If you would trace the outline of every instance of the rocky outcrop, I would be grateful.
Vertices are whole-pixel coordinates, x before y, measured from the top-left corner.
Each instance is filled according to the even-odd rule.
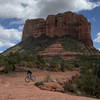
[[[67,88],[74,88],[72,87],[69,87],[69,85],[70,83],[70,86],[71,86],[71,85],[75,79],[78,79],[80,77],[80,73],[76,70],[77,71],[73,71],[70,76],[71,77],[67,76],[67,74],[61,77],[59,77],[57,78],[56,76],[56,80],[53,76],[53,79],[49,80],[47,81],[49,82],[45,82],[45,80],[42,85],[39,86],[39,88],[43,90],[54,91],[61,92],[65,92],[65,87],[64,87],[66,83],[67,85],[68,83],[68,87],[67,86],[66,84],[66,89]],[[52,78],[51,75],[50,77]]]
[[[46,27],[45,22],[45,20],[43,19],[34,19],[32,20],[26,20],[24,27],[23,33],[22,40],[24,40],[30,36],[37,37],[41,36],[41,34],[45,33],[46,28],[44,27]]]
[[[27,37],[32,36],[36,38],[36,37],[40,37],[42,33],[43,34],[46,34],[48,36],[54,38],[52,37],[58,36],[56,37],[61,37],[65,35],[69,35],[79,40],[85,44],[86,45],[90,47],[93,47],[93,43],[91,39],[91,23],[89,22],[88,21],[83,15],[79,15],[71,12],[65,12],[65,13],[54,15],[50,15],[45,19],[47,20],[41,19],[35,19],[27,20],[25,23],[24,27],[22,40],[25,40]]]

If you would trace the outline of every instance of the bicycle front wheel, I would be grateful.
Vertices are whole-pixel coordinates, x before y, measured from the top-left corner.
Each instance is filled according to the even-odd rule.
[[[28,83],[30,82],[30,79],[27,75],[25,78],[25,82]]]

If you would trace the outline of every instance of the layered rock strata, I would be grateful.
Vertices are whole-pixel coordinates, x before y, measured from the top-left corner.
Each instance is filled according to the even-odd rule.
[[[31,19],[26,20],[24,27],[23,33],[22,40],[24,40],[29,37],[32,36],[36,38],[41,36],[42,34],[46,34],[48,36],[54,38],[52,37],[58,36],[56,37],[61,37],[67,35],[69,35],[79,40],[87,46],[92,47],[93,47],[93,43],[91,37],[91,23],[89,22],[88,21],[83,15],[79,15],[71,12],[67,12],[63,13],[55,15],[47,15],[49,16],[45,19],[47,20],[41,19]]]

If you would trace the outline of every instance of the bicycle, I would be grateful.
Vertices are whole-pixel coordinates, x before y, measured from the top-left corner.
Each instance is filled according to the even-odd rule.
[[[31,76],[27,75],[25,78],[25,82],[28,83],[31,81],[34,82],[36,80],[35,76]]]

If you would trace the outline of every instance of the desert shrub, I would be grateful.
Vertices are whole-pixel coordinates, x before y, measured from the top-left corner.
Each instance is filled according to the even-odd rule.
[[[47,70],[52,71],[62,71],[63,72],[67,70],[72,70],[74,66],[73,65],[73,61],[68,60],[70,61],[66,61],[63,59],[58,55],[57,55],[55,56],[54,56],[49,60],[46,62],[50,65],[46,67],[48,67]]]
[[[86,53],[86,49],[84,45],[85,44],[83,44],[76,39],[72,37],[67,35],[68,36],[64,36],[63,39],[63,40],[62,44],[65,50],[69,51],[80,52],[84,52],[85,51]]]
[[[46,64],[46,63],[43,57],[38,55],[36,57],[36,61],[35,62],[37,66],[37,68],[42,69],[44,69]]]
[[[4,66],[6,68],[4,68],[6,73],[7,72],[15,71],[16,67],[15,66],[19,67],[18,66],[19,63],[19,65],[23,65],[25,68],[25,66],[30,67],[34,66],[32,65],[35,64],[36,58],[29,55],[30,56],[26,55],[21,55],[18,53],[10,53],[9,55],[5,56],[0,56],[1,57],[0,62],[0,66]]]
[[[45,68],[49,71],[53,71],[58,72],[56,71],[61,71],[61,65],[53,62],[49,64],[51,65],[47,67],[49,68]]]
[[[47,75],[44,80],[44,82],[48,82],[52,80],[50,76],[51,75]]]
[[[48,61],[47,62],[49,63],[48,70],[51,71],[64,71],[64,65],[63,67],[64,61],[60,56],[56,55],[57,56],[53,56],[52,59],[51,59]]]
[[[42,85],[43,85],[44,82],[42,81],[38,82],[37,82],[34,84],[38,87]]]
[[[91,96],[100,98],[100,84],[99,86],[100,82],[100,56],[94,56],[96,55],[92,56],[83,56],[79,57],[80,67],[79,66],[80,69],[81,77],[78,81],[77,79],[76,85],[77,83],[78,88],[83,94],[83,95],[87,96]]]
[[[64,92],[66,93],[67,92],[71,92],[77,95],[77,96],[81,96],[82,94],[78,89],[76,84],[74,84],[74,81],[76,80],[70,80],[70,81],[65,83],[64,86]]]
[[[64,61],[64,69],[67,70],[65,69],[69,70],[72,70],[73,68],[73,64],[67,61]]]
[[[79,68],[80,66],[79,61],[75,60],[74,59],[73,64],[75,68]]]
[[[61,71],[64,72],[65,70],[65,68],[64,61],[61,65]]]
[[[64,92],[74,92],[73,88],[71,83],[66,82],[64,85]]]
[[[14,71],[15,71],[15,65],[10,64],[12,65],[6,64],[4,67],[4,72],[7,73]]]

